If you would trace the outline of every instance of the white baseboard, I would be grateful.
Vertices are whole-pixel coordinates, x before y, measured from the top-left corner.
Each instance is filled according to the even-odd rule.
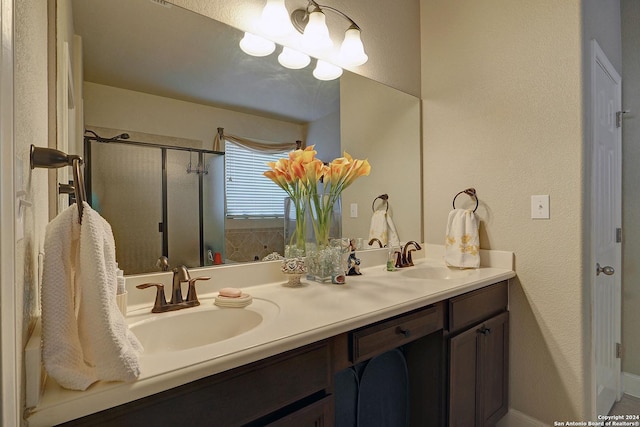
[[[626,372],[622,372],[622,384],[623,392],[632,396],[636,397],[640,397],[640,376]]]
[[[517,410],[510,408],[508,413],[497,423],[496,427],[548,427],[550,426]]]

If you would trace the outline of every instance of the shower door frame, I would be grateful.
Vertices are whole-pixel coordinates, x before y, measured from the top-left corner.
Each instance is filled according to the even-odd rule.
[[[113,140],[106,140],[93,136],[88,136],[84,135],[84,142],[85,168],[85,183],[87,198],[87,202],[91,205],[92,201],[91,148],[91,142],[107,144],[121,144],[153,148],[161,150],[161,167],[162,171],[161,194],[162,222],[159,226],[159,230],[162,234],[162,255],[169,257],[168,222],[168,193],[167,150],[185,151],[198,154],[198,165],[204,165],[204,158],[205,154],[218,155],[224,156],[224,152],[202,149],[151,143],[119,139]],[[204,243],[204,188],[203,174],[199,172],[198,179],[199,240],[199,248],[200,266],[204,266],[206,257]]]

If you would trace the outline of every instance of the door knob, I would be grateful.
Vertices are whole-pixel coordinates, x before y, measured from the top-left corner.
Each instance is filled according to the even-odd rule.
[[[600,275],[600,273],[604,273],[606,275],[613,275],[615,272],[614,268],[610,266],[607,266],[601,267],[599,263],[597,263],[596,266],[596,275]]]

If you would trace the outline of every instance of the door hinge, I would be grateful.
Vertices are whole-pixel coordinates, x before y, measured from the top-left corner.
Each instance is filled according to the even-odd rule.
[[[616,235],[615,240],[616,238],[616,243],[621,243],[622,241],[622,228],[616,228]]]
[[[624,348],[622,344],[620,343],[616,343],[615,348],[615,354],[616,358],[621,359],[623,358],[624,354]]]
[[[622,120],[624,117],[624,115],[629,113],[631,111],[627,110],[622,110],[624,111],[620,111],[616,112],[616,121],[615,119],[616,124],[616,128],[620,128],[622,125]]]

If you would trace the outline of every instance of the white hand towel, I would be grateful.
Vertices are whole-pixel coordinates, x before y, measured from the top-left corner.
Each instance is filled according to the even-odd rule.
[[[480,266],[479,243],[479,224],[476,215],[472,210],[458,209],[454,209],[449,213],[446,231],[445,248],[445,253],[444,257],[446,265],[453,267],[466,268],[477,268]]]
[[[396,228],[392,218],[388,213],[386,213],[387,227],[387,243],[389,247],[396,247],[400,246],[400,242]]]
[[[75,274],[80,228],[76,206],[70,206],[53,219],[46,227],[44,249],[43,273],[41,291],[43,351],[43,359],[46,370],[62,387],[78,390],[83,390],[96,380],[92,368],[85,364],[82,348],[79,338],[75,307],[79,298]]]
[[[131,381],[138,377],[140,372],[138,357],[143,348],[137,339],[128,329],[125,319],[116,306],[116,286],[115,245],[111,228],[107,222],[85,202],[82,225],[78,223],[77,206],[71,206],[57,216],[47,227],[45,235],[45,251],[42,294],[43,360],[48,372],[62,387],[79,390],[84,390],[95,381]]]
[[[379,209],[374,211],[371,219],[369,237],[370,240],[374,238],[379,239],[383,246],[388,245],[393,247],[401,245],[400,244],[397,231],[394,222],[385,209]]]

